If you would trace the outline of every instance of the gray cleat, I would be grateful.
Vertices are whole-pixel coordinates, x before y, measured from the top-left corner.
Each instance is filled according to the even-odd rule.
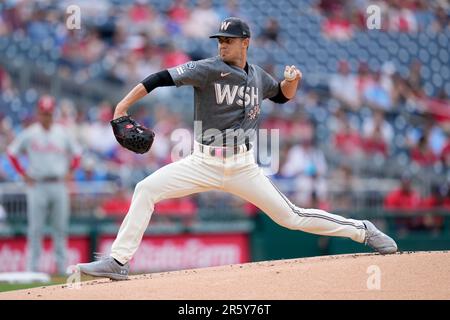
[[[394,240],[379,230],[368,220],[364,220],[363,222],[366,227],[366,233],[365,244],[370,246],[372,248],[377,251],[381,254],[391,254],[396,252],[398,248]]]
[[[83,263],[77,265],[82,273],[93,276],[98,277],[106,277],[115,280],[127,280],[130,266],[128,262],[123,266],[119,265],[112,257],[104,257],[99,260],[89,263]]]

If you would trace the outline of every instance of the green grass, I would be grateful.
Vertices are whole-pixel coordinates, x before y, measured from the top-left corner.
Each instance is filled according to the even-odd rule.
[[[26,289],[44,286],[48,286],[61,284],[65,284],[68,278],[64,277],[58,277],[54,276],[56,277],[52,277],[50,282],[43,282],[21,283],[12,283],[0,282],[0,292],[3,292],[17,290]]]

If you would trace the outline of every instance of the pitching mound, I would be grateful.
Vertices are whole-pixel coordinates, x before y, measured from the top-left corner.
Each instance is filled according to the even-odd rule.
[[[253,263],[134,276],[130,280],[117,282],[104,279],[82,282],[79,289],[70,289],[66,286],[56,286],[14,291],[0,294],[0,300],[5,299],[216,299],[381,299],[450,299],[450,253],[446,251],[414,252],[383,256],[376,254],[362,254],[329,256]]]

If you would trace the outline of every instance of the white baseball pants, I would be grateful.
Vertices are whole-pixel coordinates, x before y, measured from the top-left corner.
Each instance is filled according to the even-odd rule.
[[[287,228],[320,235],[346,237],[360,243],[364,242],[365,236],[365,228],[362,221],[349,219],[320,210],[299,208],[290,202],[263,173],[262,169],[257,164],[252,150],[225,158],[221,157],[214,157],[200,151],[199,144],[195,142],[193,153],[185,158],[162,167],[136,185],[130,208],[120,228],[111,250],[111,256],[120,262],[125,263],[131,259],[139,246],[145,231],[149,223],[156,203],[165,199],[181,197],[196,193],[213,190],[222,190],[238,196],[252,203],[268,215],[278,224]]]

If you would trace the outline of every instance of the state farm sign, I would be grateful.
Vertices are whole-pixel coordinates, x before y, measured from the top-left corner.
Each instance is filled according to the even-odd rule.
[[[12,238],[0,238],[0,272],[19,272],[26,271],[27,251],[25,237],[14,237]],[[70,237],[68,241],[67,260],[67,265],[74,265],[82,261],[86,261],[89,257],[89,241],[88,237]],[[43,243],[43,250],[40,258],[38,271],[52,274],[56,272],[56,263],[51,238],[46,238]]]
[[[131,272],[148,272],[177,270],[224,265],[248,262],[249,258],[248,237],[244,234],[234,234],[218,235],[213,234],[209,235],[187,235],[165,236],[145,236],[140,246],[131,262]],[[100,252],[105,253],[109,253],[114,239],[113,237],[101,237],[99,245]]]

